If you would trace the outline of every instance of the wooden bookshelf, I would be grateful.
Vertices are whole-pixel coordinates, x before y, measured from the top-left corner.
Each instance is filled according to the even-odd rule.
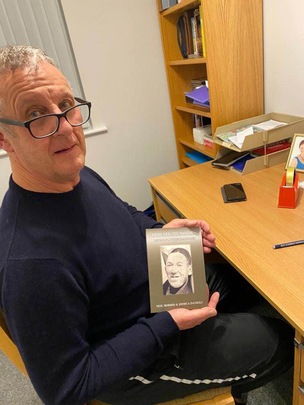
[[[211,157],[216,157],[219,145],[214,144],[213,150],[193,141],[193,115],[197,115],[211,119],[212,132],[214,136],[217,127],[264,113],[263,62],[263,35],[262,18],[263,4],[262,0],[183,0],[179,3],[161,12],[161,0],[156,0],[158,12],[167,76],[180,169],[192,164],[185,155],[189,148],[203,153]],[[190,58],[183,58],[177,42],[177,30],[176,26],[178,19],[186,10],[197,8],[201,5],[206,51],[206,57]],[[191,80],[201,77],[206,77],[208,81],[210,101],[210,109],[203,108],[186,103],[184,92],[191,91]]]

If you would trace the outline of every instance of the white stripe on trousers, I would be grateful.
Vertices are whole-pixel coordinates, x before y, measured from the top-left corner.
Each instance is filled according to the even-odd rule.
[[[249,375],[244,375],[240,377],[239,376],[223,379],[215,379],[211,380],[207,379],[201,380],[197,379],[193,380],[183,379],[176,377],[172,376],[162,375],[159,379],[167,381],[170,381],[181,384],[188,384],[186,385],[196,384],[194,385],[204,384],[208,385],[212,383],[216,383],[221,384],[225,382],[240,381],[238,380],[244,379],[249,377],[252,378],[256,378],[257,374],[253,373]],[[150,381],[141,376],[134,376],[136,377],[132,377],[128,380],[136,380],[144,384],[150,384],[158,380]]]

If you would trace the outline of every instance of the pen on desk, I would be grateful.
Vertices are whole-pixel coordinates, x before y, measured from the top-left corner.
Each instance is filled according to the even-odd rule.
[[[280,244],[275,245],[274,244],[273,249],[278,249],[286,247],[293,246],[297,245],[304,244],[304,240],[296,240],[298,241],[293,241]]]

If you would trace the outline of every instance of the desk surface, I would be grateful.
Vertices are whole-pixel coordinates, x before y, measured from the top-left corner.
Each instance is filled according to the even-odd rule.
[[[285,171],[282,164],[244,176],[237,173],[212,167],[210,163],[206,163],[152,178],[149,181],[154,190],[158,191],[183,217],[207,220],[216,236],[217,250],[277,309],[294,328],[304,335],[304,317],[303,313],[304,303],[304,244],[281,249],[273,249],[273,245],[290,241],[304,239],[304,201],[302,197],[302,189],[299,190],[297,209],[277,208],[278,202],[279,187]],[[223,183],[242,182],[247,196],[247,201],[243,202],[224,204],[220,190]],[[304,180],[304,173],[300,173],[300,181]]]

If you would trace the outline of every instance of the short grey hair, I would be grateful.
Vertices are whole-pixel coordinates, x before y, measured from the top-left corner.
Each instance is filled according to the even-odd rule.
[[[56,67],[54,60],[50,57],[41,49],[26,45],[8,45],[0,48],[0,86],[1,84],[1,75],[14,71],[19,68],[23,69],[36,70],[40,62],[47,62]],[[0,113],[3,113],[4,106],[2,97],[0,100]]]
[[[44,61],[56,66],[54,60],[47,55],[43,50],[31,46],[23,45],[15,45],[13,46],[5,46],[0,48],[0,75],[7,72],[13,71],[19,68],[23,68],[36,69],[40,62]]]

